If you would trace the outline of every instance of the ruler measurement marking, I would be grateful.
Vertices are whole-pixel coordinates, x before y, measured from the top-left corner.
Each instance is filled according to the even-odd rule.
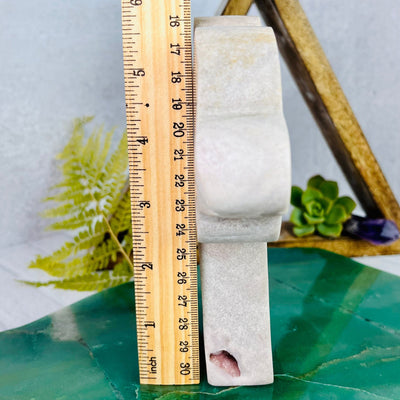
[[[185,384],[199,382],[199,370],[196,238],[193,130],[194,125],[193,74],[192,69],[190,0],[122,0],[124,68],[133,228],[133,250],[135,269],[135,282],[139,353],[140,383],[171,384]],[[178,306],[177,300],[184,292],[187,297],[187,307]],[[189,341],[188,352],[182,352],[179,348],[180,341]],[[183,123],[184,127],[173,136],[173,123]],[[176,225],[185,226],[184,235],[177,235]],[[177,282],[179,273],[185,273],[186,284]],[[151,359],[147,356],[150,348],[153,353]],[[155,135],[159,131],[165,131],[166,135]],[[182,180],[175,177],[184,175]],[[143,32],[137,31],[139,25]],[[155,35],[156,30],[162,34]],[[171,76],[179,79],[171,80]]]

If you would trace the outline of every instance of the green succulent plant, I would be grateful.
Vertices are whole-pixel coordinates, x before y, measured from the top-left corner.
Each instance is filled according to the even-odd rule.
[[[339,193],[337,182],[331,181],[327,181],[321,175],[316,175],[309,179],[306,190],[303,191],[299,186],[292,186],[291,199],[291,203],[294,207],[289,220],[294,224],[293,231],[296,236],[300,237],[310,235],[316,232],[325,237],[336,238],[340,236],[343,228],[343,223],[350,218],[352,212],[357,204],[348,196],[338,197]]]

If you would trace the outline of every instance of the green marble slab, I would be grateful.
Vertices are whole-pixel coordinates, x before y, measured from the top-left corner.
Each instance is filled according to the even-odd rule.
[[[205,378],[204,365],[202,361],[202,381],[200,385],[169,387],[140,386],[138,377],[133,284],[126,284],[92,296],[62,310],[23,327],[0,333],[0,400],[36,400],[179,399],[360,399],[400,399],[400,278],[362,265],[332,253],[313,249],[270,249],[269,256],[271,318],[275,381],[274,385],[253,387],[217,388],[208,385]]]

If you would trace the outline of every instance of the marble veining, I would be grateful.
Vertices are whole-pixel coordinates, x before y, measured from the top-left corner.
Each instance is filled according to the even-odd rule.
[[[400,278],[362,265],[335,254],[313,249],[269,249],[272,345],[274,358],[275,381],[273,385],[249,387],[212,387],[205,381],[204,354],[202,354],[202,383],[191,386],[142,386],[138,382],[136,335],[133,283],[129,283],[94,295],[63,310],[17,329],[6,331],[0,334],[0,400],[52,400],[79,399],[104,400],[157,399],[168,400],[217,399],[321,399],[328,398],[370,400],[398,400],[400,396],[400,332],[399,305]],[[72,321],[76,322],[73,327],[68,326]]]

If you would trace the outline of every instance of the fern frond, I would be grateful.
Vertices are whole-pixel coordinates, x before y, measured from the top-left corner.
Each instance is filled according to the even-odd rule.
[[[131,229],[131,207],[130,194],[128,189],[120,200],[116,209],[110,220],[110,224],[113,230],[118,232],[122,232]]]
[[[50,230],[54,230],[67,229],[74,230],[80,228],[82,224],[86,224],[89,226],[96,217],[96,213],[92,210],[88,210],[78,214],[79,215],[74,215],[69,219],[63,221],[59,221],[52,224],[46,229]]]
[[[127,154],[128,150],[127,145],[127,137],[125,134],[120,142],[118,147],[109,160],[105,167],[104,179],[102,182],[103,194],[102,198],[104,202],[104,212],[108,215],[113,214],[120,201],[120,196],[110,196],[109,194],[116,191],[119,195],[125,186],[128,172],[127,163]]]
[[[38,255],[35,260],[31,262],[28,268],[36,268],[41,269],[53,276],[59,277],[63,276],[65,270],[63,261],[71,256],[74,244],[70,242],[67,242],[59,249],[54,252],[50,255],[43,257]]]
[[[74,231],[74,238],[49,256],[38,256],[28,267],[33,268],[40,268],[55,277],[66,279],[54,280],[44,283],[31,283],[39,286],[50,285],[59,288],[82,290],[94,290],[82,288],[107,288],[106,280],[113,287],[117,282],[129,280],[133,275],[133,264],[130,256],[132,249],[131,224],[129,186],[127,178],[128,173],[127,138],[123,135],[115,151],[110,155],[114,130],[104,133],[104,127],[97,128],[88,136],[85,132],[87,124],[93,120],[92,116],[75,120],[70,140],[57,158],[61,163],[62,181],[52,187],[53,193],[45,199],[55,205],[43,213],[44,217],[56,219],[48,228],[53,230],[66,229]]]
[[[67,217],[74,213],[80,212],[90,208],[89,206],[92,201],[91,193],[86,193],[82,192],[82,188],[79,188],[71,198],[66,198],[66,196],[60,196],[64,194],[59,192],[59,195],[50,197],[45,200],[50,201],[62,203],[62,204],[58,206],[54,206],[53,208],[46,210],[41,215],[46,218],[57,218],[67,216]]]
[[[20,281],[22,282],[37,287],[48,286],[52,285],[56,288],[63,289],[70,289],[80,291],[100,291],[128,282],[132,280],[132,274],[127,274],[127,269],[121,265],[119,268],[112,271],[95,272],[61,280],[54,280],[46,282],[38,282]]]
[[[111,263],[115,263],[119,256],[119,249],[113,240],[108,239],[99,243],[92,251],[87,253],[81,252],[77,255],[73,256],[76,248],[74,243],[68,243],[61,249],[46,257],[42,257],[38,256],[35,261],[30,264],[28,268],[37,268],[42,270],[55,277],[64,277],[68,278],[101,270],[108,269]]]

